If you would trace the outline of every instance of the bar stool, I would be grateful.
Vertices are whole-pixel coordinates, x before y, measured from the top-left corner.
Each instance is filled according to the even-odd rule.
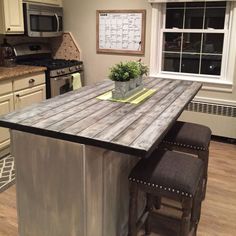
[[[204,172],[203,195],[203,199],[205,199],[207,183],[208,175],[208,170],[209,150],[209,146],[211,138],[211,131],[208,127],[201,125],[193,123],[177,121],[171,129],[164,138],[161,144],[160,143],[160,148],[165,148],[169,150],[174,150],[189,153],[195,155],[204,162]]]
[[[162,216],[155,212],[154,211],[154,198],[163,198],[163,197],[177,201],[182,205],[182,215],[179,226],[180,226],[179,235],[182,236],[187,236],[192,228],[196,234],[197,227],[200,217],[203,174],[203,162],[199,159],[192,157],[187,154],[161,150],[156,150],[149,158],[143,159],[134,167],[129,176],[130,189],[129,216],[129,229],[128,236],[137,236],[139,230],[145,221],[145,231],[146,235],[149,235],[151,231],[150,226],[150,217],[154,218],[158,216],[158,218],[163,217],[163,220],[171,221],[171,218]],[[146,207],[138,220],[138,192],[143,191],[146,195]]]

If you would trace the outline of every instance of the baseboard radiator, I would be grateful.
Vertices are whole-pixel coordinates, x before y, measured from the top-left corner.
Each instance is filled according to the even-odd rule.
[[[180,120],[186,121],[193,122],[205,125],[210,127],[214,135],[231,138],[236,139],[236,106],[227,105],[221,104],[211,103],[195,101],[191,101],[179,119]]]

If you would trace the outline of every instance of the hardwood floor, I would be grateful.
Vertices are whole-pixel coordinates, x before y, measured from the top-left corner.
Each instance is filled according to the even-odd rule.
[[[210,148],[210,153],[209,172],[207,193],[205,201],[203,202],[201,220],[198,229],[198,236],[236,236],[236,145],[232,144],[228,144],[212,141]],[[6,191],[0,194],[0,236],[17,236],[17,224],[16,207],[15,186],[13,186]]]

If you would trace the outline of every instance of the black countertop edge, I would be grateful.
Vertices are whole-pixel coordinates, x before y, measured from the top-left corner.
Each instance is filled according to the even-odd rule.
[[[144,150],[138,149],[117,144],[111,142],[107,142],[89,138],[80,136],[53,131],[43,129],[34,127],[25,126],[21,124],[12,123],[7,121],[0,120],[0,126],[3,127],[24,132],[42,136],[49,137],[62,140],[73,142],[81,144],[89,145],[106,149],[113,151],[114,151],[139,157],[146,157],[148,153]]]

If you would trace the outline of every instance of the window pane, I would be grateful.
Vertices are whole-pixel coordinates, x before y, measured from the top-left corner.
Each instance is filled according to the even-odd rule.
[[[202,9],[205,5],[205,3],[203,2],[194,2],[196,3],[192,2],[190,3],[186,3],[186,7],[193,7],[191,8],[196,7],[194,8],[202,7]]]
[[[167,3],[166,6],[167,9],[172,8],[184,8],[184,3]]]
[[[223,2],[208,2],[206,3],[206,7],[226,7],[226,1],[221,1]]]
[[[164,33],[164,51],[173,51],[177,52],[176,51],[180,52],[181,48],[181,33]]]
[[[163,61],[164,59],[163,66],[164,68],[163,69],[164,71],[179,72],[180,58],[180,54],[178,53],[163,53]]]
[[[181,28],[182,30],[183,26],[183,23],[184,9],[167,9],[166,14],[166,28]]]
[[[208,33],[203,35],[203,53],[212,53],[221,54],[223,50],[223,48],[224,34],[223,34]]]
[[[203,27],[203,20],[204,12],[204,8],[196,9],[194,9],[186,8],[185,17],[185,29],[202,29]]]
[[[184,37],[183,44],[183,52],[193,52],[200,53],[201,45],[201,38],[202,34],[200,33],[184,33],[183,36]]]
[[[187,54],[185,53],[183,54],[182,55],[181,72],[186,73],[197,73],[197,74],[199,73],[199,69],[200,55]]]
[[[225,16],[225,8],[206,8],[205,25],[204,29],[205,28],[211,28],[218,29],[222,29],[224,28]]]
[[[201,74],[216,75],[220,75],[221,69],[221,62],[222,58],[221,56],[213,55],[202,55],[201,70]]]

